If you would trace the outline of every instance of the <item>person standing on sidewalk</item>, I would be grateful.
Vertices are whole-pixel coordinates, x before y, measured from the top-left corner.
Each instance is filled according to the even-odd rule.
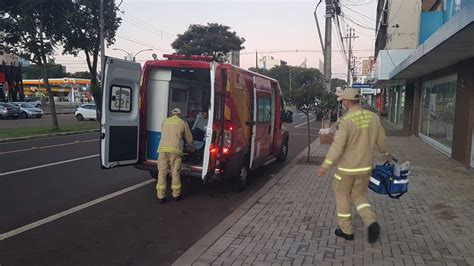
[[[385,142],[385,132],[381,124],[379,116],[371,111],[365,110],[360,107],[359,100],[360,95],[356,89],[346,89],[341,96],[343,108],[347,110],[346,114],[342,117],[339,123],[339,129],[322,165],[317,171],[317,175],[321,177],[325,176],[327,172],[333,165],[338,165],[334,175],[333,188],[336,198],[336,205],[339,228],[334,231],[336,235],[347,240],[354,240],[351,209],[350,201],[353,201],[357,211],[368,228],[368,239],[369,243],[373,243],[378,239],[380,232],[380,227],[376,220],[376,216],[366,197],[373,161],[374,145],[388,160],[392,159]]]
[[[159,155],[158,162],[158,179],[156,187],[157,191],[157,197],[160,203],[166,203],[166,179],[168,172],[171,172],[172,178],[172,195],[175,200],[178,201],[182,198],[181,193],[181,185],[180,174],[183,154],[182,147],[182,141],[183,137],[188,146],[192,147],[193,143],[192,135],[188,125],[185,121],[181,119],[181,111],[178,107],[172,110],[172,116],[163,121],[161,127],[161,138],[158,150]]]

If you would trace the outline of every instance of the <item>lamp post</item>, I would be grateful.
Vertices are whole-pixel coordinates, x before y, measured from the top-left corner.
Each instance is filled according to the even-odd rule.
[[[134,63],[136,58],[136,57],[139,53],[147,51],[153,51],[153,49],[149,48],[151,49],[146,49],[138,51],[135,55],[134,55],[123,49],[118,48],[114,48],[111,50],[116,50],[125,52],[129,58],[133,60]]]

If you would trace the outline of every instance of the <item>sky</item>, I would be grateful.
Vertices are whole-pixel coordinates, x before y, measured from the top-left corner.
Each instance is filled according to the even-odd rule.
[[[120,6],[122,23],[118,31],[115,44],[106,49],[106,55],[119,58],[126,56],[126,52],[134,54],[145,49],[153,49],[153,51],[142,51],[136,57],[137,61],[142,63],[152,58],[153,53],[157,54],[160,59],[163,53],[172,53],[171,44],[177,35],[187,30],[190,24],[220,23],[228,26],[240,36],[246,39],[244,45],[245,49],[241,51],[241,68],[255,67],[255,53],[257,49],[259,57],[267,55],[286,61],[288,64],[297,66],[307,60],[307,66],[319,68],[319,60],[323,59],[321,48],[313,13],[319,0],[203,0],[199,1],[183,0],[124,0]],[[340,0],[342,11],[345,17],[341,23],[341,32],[345,37],[348,27],[354,28],[357,39],[353,41],[354,56],[360,59],[373,55],[376,8],[376,0]],[[347,67],[339,41],[336,37],[336,28],[333,23],[333,52],[332,59],[333,77],[346,78]],[[59,51],[55,61],[66,66],[68,72],[87,71],[83,53],[79,57],[67,56],[62,56]],[[322,34],[324,39],[324,19],[325,5],[323,0],[317,11]],[[116,0],[117,4],[122,0]],[[114,50],[121,49],[127,51]]]

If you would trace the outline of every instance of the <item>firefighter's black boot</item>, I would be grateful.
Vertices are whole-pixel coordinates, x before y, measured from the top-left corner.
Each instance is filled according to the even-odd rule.
[[[378,223],[377,222],[373,222],[368,228],[368,241],[369,243],[373,243],[377,241],[379,237],[380,231],[380,227]]]
[[[340,228],[339,228],[335,230],[335,235],[343,238],[350,241],[354,240],[354,235],[352,234],[347,234],[343,232]]]

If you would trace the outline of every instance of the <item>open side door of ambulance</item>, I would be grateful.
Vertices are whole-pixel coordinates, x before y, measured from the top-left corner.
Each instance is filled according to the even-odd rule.
[[[110,168],[120,166],[135,164],[138,160],[139,132],[139,101],[141,65],[137,63],[109,57],[106,61],[104,76],[102,100],[101,131],[101,164],[102,168]]]
[[[218,146],[216,142],[216,137],[212,135],[217,133],[213,130],[214,120],[214,115],[218,108],[223,108],[223,98],[216,102],[216,83],[219,83],[217,79],[222,78],[218,71],[220,71],[219,63],[212,62],[210,66],[210,79],[211,83],[210,102],[208,113],[208,123],[206,127],[205,146],[203,158],[202,179],[205,182],[211,176],[215,173],[217,158],[218,150]]]

